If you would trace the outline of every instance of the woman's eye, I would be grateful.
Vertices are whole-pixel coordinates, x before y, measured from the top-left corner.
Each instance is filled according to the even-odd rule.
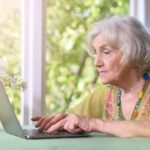
[[[102,51],[105,53],[103,54],[110,54],[110,52],[111,51],[107,50]]]

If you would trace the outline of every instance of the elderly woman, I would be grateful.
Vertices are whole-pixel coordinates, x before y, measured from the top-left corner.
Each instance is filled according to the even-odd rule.
[[[71,109],[69,114],[64,114],[60,113],[54,114],[47,116],[41,116],[32,118],[33,121],[37,121],[36,127],[40,130],[44,130],[49,133],[55,132],[64,129],[68,131],[73,133],[80,132],[101,132],[121,137],[148,136],[150,137],[150,67],[150,34],[146,29],[138,20],[133,17],[114,17],[100,21],[95,24],[88,37],[88,42],[90,50],[95,56],[95,66],[97,67],[102,84],[96,89],[93,92],[90,96],[75,107]]]

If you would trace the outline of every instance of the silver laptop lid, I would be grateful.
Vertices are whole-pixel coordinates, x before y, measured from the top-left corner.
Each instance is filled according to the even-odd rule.
[[[19,123],[14,111],[12,106],[10,102],[9,101],[4,88],[3,84],[0,81],[0,120],[2,123],[4,129],[7,133],[12,134],[16,136],[18,136],[24,138],[24,135],[23,130]]]

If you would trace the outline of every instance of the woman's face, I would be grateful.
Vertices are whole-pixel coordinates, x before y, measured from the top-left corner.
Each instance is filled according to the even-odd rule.
[[[106,37],[105,37],[103,33],[101,33],[96,36],[93,41],[92,44],[94,48],[96,53],[95,60],[95,65],[98,69],[100,78],[101,78],[102,83],[106,84],[119,85],[119,83],[126,79],[127,79],[128,73],[132,70],[131,66],[128,65],[121,62],[123,55],[123,53],[117,49],[112,47],[110,44],[110,43]]]

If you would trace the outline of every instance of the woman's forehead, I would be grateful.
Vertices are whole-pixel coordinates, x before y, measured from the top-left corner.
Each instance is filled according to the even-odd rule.
[[[95,47],[100,47],[104,45],[106,46],[106,45],[111,47],[115,49],[119,49],[120,48],[119,44],[119,40],[117,35],[112,35],[111,33],[105,32],[101,32],[99,33],[95,36],[94,37],[92,41],[92,42],[93,47],[97,46]]]
[[[92,43],[95,45],[96,44],[100,44],[109,43],[108,39],[105,35],[104,33],[100,33],[96,35],[93,39]]]
[[[108,46],[112,46],[112,43],[108,37],[108,35],[107,37],[105,33],[100,33],[96,35],[93,39],[92,43],[93,47],[98,48],[99,47]]]

